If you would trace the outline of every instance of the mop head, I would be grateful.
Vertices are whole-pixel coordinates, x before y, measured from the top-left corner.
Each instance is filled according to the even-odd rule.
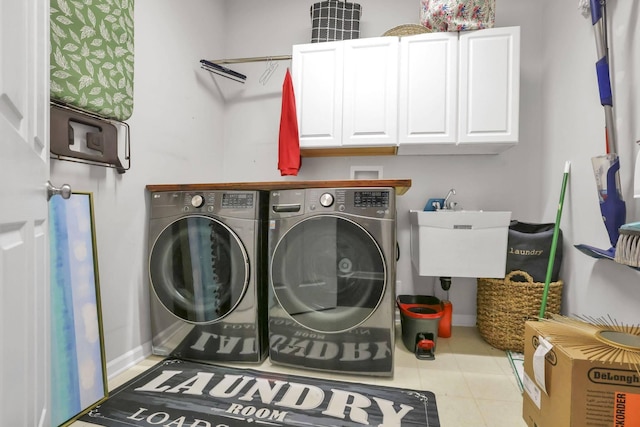
[[[615,258],[614,257],[615,262],[633,267],[640,267],[640,222],[635,222],[633,223],[625,224],[619,228],[619,238],[616,245]]]

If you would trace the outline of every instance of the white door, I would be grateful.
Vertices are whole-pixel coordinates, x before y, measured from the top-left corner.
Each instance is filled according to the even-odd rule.
[[[461,144],[470,143],[512,143],[518,141],[519,107],[520,41],[520,27],[501,27],[460,33],[460,57],[459,126],[458,139]]]
[[[454,32],[439,32],[405,37],[400,42],[399,136],[399,153],[413,154],[411,144],[437,144],[446,143],[456,145],[458,68],[458,34]]]
[[[45,184],[49,174],[48,115],[49,90],[48,51],[49,29],[49,0],[0,0],[0,421],[3,426],[49,426],[49,293],[47,200]]]
[[[392,146],[397,145],[398,64],[399,41],[398,37],[378,37],[344,41],[343,126],[342,145],[351,147]]]
[[[293,46],[292,63],[292,75],[297,113],[300,144],[300,148],[333,148],[341,146],[342,126],[342,116],[343,46],[342,42],[326,42]]]

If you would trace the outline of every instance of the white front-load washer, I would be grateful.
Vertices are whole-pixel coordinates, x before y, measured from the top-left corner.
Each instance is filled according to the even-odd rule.
[[[261,362],[267,355],[266,280],[265,256],[267,241],[264,215],[268,196],[258,191],[163,191],[150,193],[150,206],[148,260],[151,304],[152,354],[205,362]]]
[[[308,189],[271,191],[269,206],[269,356],[273,363],[308,369],[366,375],[393,376],[396,251],[396,223],[395,192],[393,188],[316,188]]]

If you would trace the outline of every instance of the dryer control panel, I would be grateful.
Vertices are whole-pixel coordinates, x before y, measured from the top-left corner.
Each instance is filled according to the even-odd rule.
[[[175,191],[171,192],[151,192],[151,218],[158,218],[182,214],[212,214],[237,218],[258,219],[258,196],[256,191]]]

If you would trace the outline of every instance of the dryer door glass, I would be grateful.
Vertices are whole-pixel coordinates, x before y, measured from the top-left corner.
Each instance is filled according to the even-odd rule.
[[[386,283],[385,261],[379,246],[371,235],[359,225],[341,217],[327,215],[312,217],[297,224],[286,233],[277,244],[272,259],[271,276],[274,293],[283,309],[296,321],[309,329],[325,332],[338,332],[353,328],[366,320],[375,310],[384,294]]]
[[[153,290],[166,309],[183,320],[195,323],[210,323],[222,318],[232,311],[240,301],[247,287],[249,278],[249,265],[246,252],[238,237],[224,224],[209,217],[193,216],[183,218],[174,222],[164,229],[154,244],[150,258],[150,278]]]

